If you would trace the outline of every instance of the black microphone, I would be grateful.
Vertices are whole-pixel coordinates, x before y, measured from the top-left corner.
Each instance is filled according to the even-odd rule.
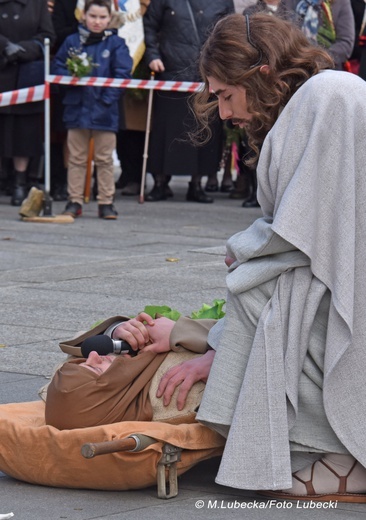
[[[131,346],[125,341],[121,340],[115,340],[106,335],[97,335],[88,338],[82,342],[81,347],[81,352],[83,357],[87,358],[91,351],[96,351],[100,355],[107,355],[111,353],[118,354],[129,354],[132,356],[137,356],[138,351],[133,350]]]

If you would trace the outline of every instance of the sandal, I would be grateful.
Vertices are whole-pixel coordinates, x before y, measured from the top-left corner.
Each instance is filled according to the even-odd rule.
[[[280,491],[257,491],[258,494],[280,499],[307,501],[333,501],[353,503],[366,503],[366,469],[356,460],[351,455],[328,454],[311,465],[293,474],[293,485],[291,489]],[[310,479],[305,479],[310,475]]]

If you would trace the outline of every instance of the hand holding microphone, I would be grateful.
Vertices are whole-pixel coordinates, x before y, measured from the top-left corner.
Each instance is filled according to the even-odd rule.
[[[123,340],[115,340],[106,335],[97,335],[87,338],[81,345],[81,352],[83,357],[86,358],[89,356],[90,352],[95,351],[100,355],[104,356],[113,353],[118,355],[123,354],[128,354],[135,357],[138,353],[138,351],[133,350],[131,346],[127,342]]]
[[[136,356],[140,348],[149,340],[149,336],[145,326],[143,325],[144,321],[153,325],[154,321],[147,313],[140,313],[136,318],[125,321],[112,323],[103,334],[96,335],[86,339],[81,345],[81,352],[83,357],[87,358],[90,352],[94,351],[101,355],[107,355],[111,353],[118,354],[128,354],[132,356]],[[112,337],[121,326],[122,330],[121,333],[125,335],[128,331],[135,349],[127,341],[120,339],[113,339]]]
[[[156,320],[146,313],[142,312],[137,316],[129,320],[110,325],[103,335],[97,335],[86,339],[81,345],[81,353],[86,359],[92,350],[101,355],[107,355],[111,353],[118,354],[128,354],[132,356],[136,356],[140,350],[144,350],[157,353],[170,351],[169,337],[175,322],[169,319],[163,317]],[[112,339],[111,336],[128,337],[131,344],[124,340],[116,339]]]

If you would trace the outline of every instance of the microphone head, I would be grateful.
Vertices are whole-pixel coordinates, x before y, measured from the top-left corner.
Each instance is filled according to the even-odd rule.
[[[96,351],[100,355],[107,355],[114,352],[114,345],[113,340],[109,337],[105,335],[98,335],[87,338],[81,345],[81,352],[83,357],[87,358],[91,351]]]

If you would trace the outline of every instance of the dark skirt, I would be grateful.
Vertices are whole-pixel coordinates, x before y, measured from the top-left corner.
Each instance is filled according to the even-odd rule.
[[[44,155],[43,138],[43,114],[18,115],[10,114],[0,114],[0,157],[8,158],[17,157],[34,157]]]
[[[152,126],[149,145],[148,171],[158,178],[175,175],[188,175],[198,179],[204,176],[213,176],[218,171],[223,149],[223,131],[222,123],[219,119],[213,126],[213,136],[208,144],[204,146],[196,147],[189,141],[188,134],[194,127],[194,117],[189,109],[188,100],[191,94],[159,91],[154,93],[153,106]]]

